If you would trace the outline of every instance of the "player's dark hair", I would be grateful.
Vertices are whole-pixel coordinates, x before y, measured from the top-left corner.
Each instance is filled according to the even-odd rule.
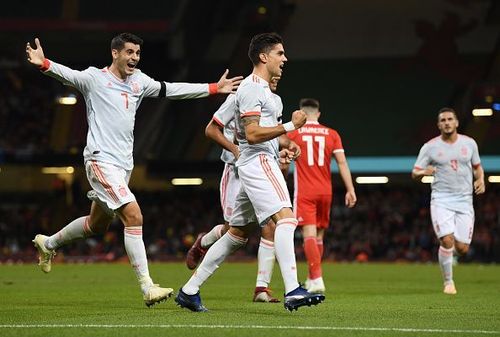
[[[277,44],[283,44],[283,40],[282,40],[281,36],[276,33],[272,32],[273,33],[264,33],[256,35],[252,38],[249,46],[248,55],[254,66],[260,63],[260,60],[259,54],[263,53],[267,53]]]
[[[111,41],[111,49],[115,49],[119,51],[123,49],[125,45],[125,43],[129,42],[137,45],[142,46],[143,42],[143,40],[137,36],[133,34],[129,33],[121,33],[113,38]]]
[[[320,106],[319,102],[317,99],[311,98],[302,98],[299,103],[299,106],[302,110],[302,108],[307,107],[315,108],[319,110]]]
[[[438,112],[438,114],[437,117],[439,122],[439,117],[441,113],[445,112],[449,112],[453,113],[454,117],[458,120],[458,117],[456,111],[452,108],[446,107],[441,108]]]

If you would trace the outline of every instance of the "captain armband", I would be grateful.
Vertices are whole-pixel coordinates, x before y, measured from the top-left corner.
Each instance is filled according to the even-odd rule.
[[[161,81],[160,82],[160,90],[157,97],[162,98],[166,97],[166,86],[165,82]]]

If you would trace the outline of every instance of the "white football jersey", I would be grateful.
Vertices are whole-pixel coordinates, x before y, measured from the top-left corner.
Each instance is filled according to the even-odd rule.
[[[480,166],[480,159],[477,144],[472,138],[459,134],[457,140],[451,144],[443,141],[441,136],[435,137],[422,146],[416,162],[414,166],[417,169],[425,169],[429,164],[436,168],[432,185],[432,193],[431,198],[433,203],[453,210],[460,211],[465,207],[470,207],[472,204],[473,180],[473,167]]]
[[[113,75],[107,68],[99,69],[92,66],[83,71],[77,71],[50,60],[49,68],[44,73],[78,89],[82,94],[86,102],[88,127],[87,144],[84,150],[84,161],[95,160],[110,163],[130,171],[133,167],[133,150],[135,115],[143,97],[168,97],[174,99],[180,99],[204,97],[209,95],[209,84],[173,83],[156,81],[137,69],[126,80],[122,80]]]
[[[235,132],[236,128],[235,121],[236,114],[239,114],[236,104],[236,95],[230,94],[219,108],[213,115],[213,119],[219,126],[223,127],[223,134],[230,142],[234,142],[236,139]],[[221,160],[226,163],[230,164],[234,164],[236,160],[232,152],[222,149]],[[281,112],[283,107],[281,99],[279,96],[273,93],[273,98],[279,108],[279,116],[278,121],[281,125]]]
[[[259,125],[263,127],[271,127],[276,126],[281,123],[283,105],[279,96],[272,93],[269,86],[268,82],[253,73],[243,80],[238,89],[236,95],[236,99],[237,113],[235,114],[236,128],[236,136],[240,149],[240,156],[236,163],[237,166],[243,165],[251,159],[261,153],[268,153],[277,160],[279,155],[279,141],[278,137],[271,140],[256,144],[248,144],[246,139],[245,130],[242,118],[246,116],[259,116],[260,120]]]
[[[234,94],[229,94],[224,102],[214,114],[213,119],[219,126],[223,127],[223,133],[225,137],[231,142],[235,142],[235,115],[237,111],[235,96]],[[222,153],[220,159],[224,162],[230,164],[235,164],[235,158],[232,152],[222,149]]]

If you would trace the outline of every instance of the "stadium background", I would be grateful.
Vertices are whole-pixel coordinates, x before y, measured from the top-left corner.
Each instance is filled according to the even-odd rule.
[[[85,105],[78,93],[41,74],[26,63],[24,51],[25,43],[39,36],[47,57],[76,69],[84,69],[91,65],[102,67],[110,64],[109,41],[118,32],[131,31],[145,39],[140,68],[157,80],[201,82],[216,80],[227,66],[233,74],[247,75],[252,68],[246,54],[250,36],[263,31],[276,31],[284,37],[288,62],[278,89],[284,103],[284,120],[288,119],[301,97],[315,97],[321,101],[322,122],[338,130],[341,134],[354,177],[365,175],[385,175],[390,182],[383,185],[356,185],[359,205],[351,211],[342,207],[343,188],[334,172],[335,191],[332,224],[325,241],[325,258],[340,261],[434,261],[437,244],[431,228],[428,210],[429,186],[411,181],[410,172],[420,146],[438,133],[435,124],[437,110],[445,105],[457,108],[461,124],[460,131],[477,139],[487,176],[500,175],[500,130],[499,115],[500,93],[500,4],[494,0],[378,1],[367,0],[353,1],[292,0],[262,1],[140,1],[101,1],[55,0],[45,2],[21,1],[4,4],[0,18],[0,263],[37,261],[31,240],[37,232],[52,233],[74,218],[88,212],[89,203],[84,197],[88,187],[82,167],[82,155],[86,134]],[[193,101],[144,100],[136,118],[135,170],[131,184],[144,213],[145,240],[151,260],[174,260],[182,258],[196,234],[222,221],[218,195],[218,180],[223,167],[218,160],[220,149],[204,137],[204,127],[225,97],[219,96]],[[463,259],[487,262],[500,261],[500,186],[488,182],[486,195],[475,198],[476,224],[471,252]],[[68,261],[112,261],[126,259],[122,243],[122,226],[116,222],[104,238],[93,238],[65,247],[56,258]],[[173,177],[202,177],[205,183],[200,186],[172,186]],[[257,234],[236,258],[255,258],[258,241]],[[471,110],[480,107],[498,107],[491,117],[472,117]],[[74,173],[44,174],[43,167],[74,167]],[[77,105],[59,105],[55,99],[67,95],[77,95]],[[303,255],[298,235],[296,249],[300,259]]]

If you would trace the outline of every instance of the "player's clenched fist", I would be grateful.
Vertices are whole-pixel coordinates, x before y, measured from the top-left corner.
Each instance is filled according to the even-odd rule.
[[[300,110],[297,110],[292,113],[292,121],[295,127],[295,129],[297,129],[303,126],[306,122],[306,115],[304,111]]]

